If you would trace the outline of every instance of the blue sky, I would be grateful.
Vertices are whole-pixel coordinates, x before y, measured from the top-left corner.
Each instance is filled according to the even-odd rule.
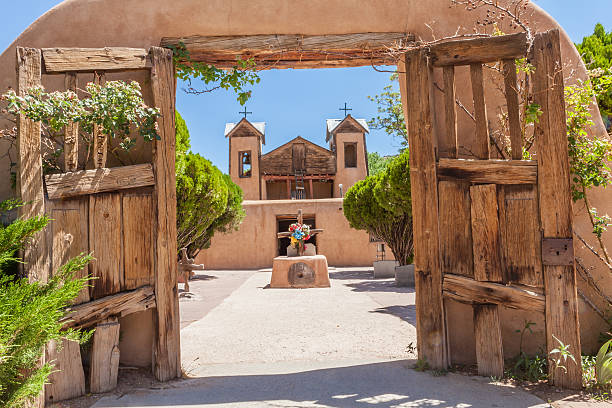
[[[353,108],[352,114],[357,117],[370,118],[376,114],[376,105],[368,100],[366,96],[378,94],[388,82],[389,74],[376,72],[371,67],[363,68],[306,70],[286,70],[266,71],[261,73],[261,82],[253,88],[253,96],[246,106],[253,113],[248,120],[267,122],[266,138],[268,143],[264,150],[266,152],[299,135],[319,144],[324,144],[325,128],[325,119],[339,117],[343,115],[338,109],[346,102]],[[242,117],[238,112],[243,109],[231,92],[223,91],[197,96],[184,94],[178,86],[177,107],[188,124],[192,139],[192,149],[208,158],[223,171],[227,171],[228,163],[227,140],[223,137],[224,123],[238,120]],[[594,25],[598,22],[602,22],[608,31],[612,30],[612,0],[535,0],[537,4],[559,21],[575,42],[592,33]],[[58,0],[32,0],[11,2],[3,0],[2,13],[12,18],[5,20],[0,28],[0,45],[3,50],[40,15],[62,1]],[[371,131],[367,141],[369,151],[377,151],[384,155],[396,153],[400,143],[380,131]]]

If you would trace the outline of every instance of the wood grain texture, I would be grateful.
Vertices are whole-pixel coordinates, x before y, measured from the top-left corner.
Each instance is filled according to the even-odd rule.
[[[489,159],[490,155],[490,146],[488,122],[485,99],[485,94],[483,70],[482,63],[470,64],[470,71],[474,108],[474,115],[476,128],[475,135],[475,142],[472,146],[472,153],[479,159]]]
[[[120,71],[140,69],[146,69],[150,67],[147,50],[136,48],[112,47],[107,47],[103,48],[43,48],[42,51],[46,73],[75,72],[112,71]]]
[[[533,161],[480,160],[450,159],[440,159],[437,166],[438,176],[442,179],[459,179],[477,183],[513,185],[526,184],[536,184],[537,180],[537,163]]]
[[[545,297],[540,293],[525,287],[511,286],[489,282],[483,282],[460,276],[448,274],[444,276],[444,282],[443,287],[445,296],[463,303],[474,304],[499,304],[511,308],[545,313]]]
[[[430,82],[427,52],[421,48],[406,53],[405,58],[406,73],[407,127],[411,152],[410,166],[411,176],[411,192],[413,207],[413,228],[415,252],[415,273],[418,347],[419,358],[424,359],[434,368],[446,368],[448,362],[442,292],[442,275],[440,265],[440,240],[438,232],[438,188],[433,140],[433,125],[430,107]]]
[[[78,342],[66,339],[63,339],[58,341],[54,340],[50,341],[46,350],[46,360],[53,365],[53,370],[48,379],[48,383],[45,386],[45,397],[47,402],[54,403],[79,397],[86,394],[85,381],[85,376],[81,358],[80,345]],[[59,342],[62,342],[61,347],[57,347]]]
[[[75,172],[78,168],[79,138],[79,128],[78,123],[71,123],[65,127],[64,140],[64,172]],[[78,86],[77,73],[67,73],[65,76],[65,88],[76,93]]]
[[[534,43],[534,58],[533,63],[536,68],[533,78],[534,101],[542,107],[543,113],[535,129],[538,155],[538,190],[540,205],[540,215],[543,238],[572,238],[572,208],[570,190],[570,173],[566,135],[566,124],[563,77],[559,29],[535,35]],[[548,351],[559,346],[555,337],[570,347],[570,351],[576,360],[580,363],[581,353],[575,266],[544,265],[543,270],[544,274],[546,301],[546,330]],[[580,364],[567,363],[567,372],[560,369],[553,371],[551,375],[553,384],[559,387],[578,389],[582,388],[582,372]]]
[[[153,283],[154,259],[154,251],[155,245],[154,236],[154,227],[155,213],[151,194],[127,194],[122,197],[124,268],[123,290],[129,290]]]
[[[502,378],[504,375],[504,359],[501,326],[499,314],[499,306],[495,304],[481,304],[473,306],[476,347],[476,353],[478,369],[478,374],[482,376]]]
[[[543,287],[543,279],[541,261],[541,236],[539,224],[539,215],[536,191],[535,186],[499,186],[500,233],[504,274],[503,282],[508,283],[513,283],[537,287]]]
[[[120,195],[116,193],[105,193],[89,196],[89,239],[90,249],[95,259],[89,265],[89,273],[94,278],[90,292],[92,299],[98,299],[121,291],[123,275],[122,260],[122,247],[121,206]]]
[[[449,273],[471,277],[474,277],[474,267],[472,253],[472,232],[470,226],[470,183],[458,181],[440,181],[438,186],[440,250],[441,270],[443,274]]]
[[[88,170],[83,170],[71,173],[53,174],[45,176],[48,197],[53,200],[99,193],[150,186],[155,185],[155,181],[152,164],[143,164],[110,168],[104,168]]]
[[[518,89],[518,84],[517,71],[515,59],[507,59],[502,62],[503,66],[503,71],[505,92],[505,96],[507,104],[508,122],[510,135],[511,149],[511,158],[514,160],[522,160],[522,130],[520,116],[520,111]]]
[[[525,57],[527,52],[527,39],[525,33],[507,35],[494,37],[465,39],[449,41],[430,46],[433,65],[437,67],[451,65],[469,65],[473,63],[481,63],[494,62],[506,59],[513,59]]]
[[[113,317],[105,320],[96,325],[95,331],[93,337],[90,361],[90,391],[93,393],[100,393],[110,391],[117,387],[117,378],[118,374],[120,353],[119,348],[119,340],[120,326],[117,319]]]
[[[17,180],[17,190],[19,197],[25,204],[19,208],[19,215],[23,218],[30,218],[45,215],[45,210],[41,148],[41,122],[34,122],[28,119],[23,115],[18,115],[17,120],[17,145],[18,157]],[[41,232],[35,235],[33,240],[26,246],[23,252],[24,269],[30,281],[37,281],[46,282],[48,278],[50,263],[48,250],[47,235]],[[22,96],[32,87],[41,85],[41,57],[40,50],[29,48],[17,47],[17,93]]]
[[[52,241],[52,273],[58,271],[60,267],[76,256],[89,253],[88,218],[88,199],[72,199],[74,200],[50,201],[47,205],[51,220],[49,228],[51,229]],[[78,295],[73,304],[78,304],[90,301],[89,287],[85,287]],[[88,267],[86,267],[75,273],[75,277],[81,278],[87,276],[88,272]]]
[[[153,46],[151,52],[152,67],[151,80],[154,103],[161,111],[161,116],[158,120],[161,139],[154,142],[153,163],[156,182],[153,198],[157,212],[156,216],[157,224],[155,229],[156,257],[155,271],[156,319],[157,328],[154,350],[154,374],[159,381],[166,381],[181,376],[180,339],[177,275],[176,187],[175,170],[175,83],[174,68],[171,51]]]
[[[102,127],[99,125],[94,125],[92,135],[93,144],[92,151],[92,156],[93,168],[97,169],[106,167],[108,148],[108,136],[102,132]],[[93,81],[95,84],[103,86],[106,81],[104,72],[94,72],[94,77]]]
[[[302,145],[304,149],[304,167],[306,175],[323,174],[336,174],[336,162],[335,155],[330,151],[300,137],[298,137],[293,140],[261,156],[260,168],[263,175],[295,175],[291,165],[293,158],[293,150],[295,145]]]
[[[455,159],[457,158],[457,129],[456,106],[456,95],[455,74],[455,70],[453,66],[445,66],[443,69],[444,91],[445,121],[445,128],[438,142],[439,157]]]
[[[74,328],[84,328],[89,327],[111,316],[125,316],[134,313],[146,310],[155,306],[155,296],[152,286],[145,286],[132,291],[126,291],[113,295],[108,296],[82,304],[76,306],[72,306],[67,309],[68,314],[62,319],[63,324],[63,329]]]
[[[486,184],[484,185],[474,185],[469,188],[471,203],[471,228],[473,240],[474,278],[479,281],[501,282],[503,277],[500,250],[497,187],[493,184]]]
[[[229,68],[235,66],[237,57],[253,58],[259,69],[280,68],[309,68],[358,66],[384,63],[396,64],[395,58],[388,53],[389,48],[404,47],[415,41],[413,35],[404,33],[355,33],[351,34],[327,35],[278,34],[272,35],[223,36],[165,37],[161,40],[162,47],[177,46],[180,42],[184,43],[192,60],[210,63],[219,68]]]

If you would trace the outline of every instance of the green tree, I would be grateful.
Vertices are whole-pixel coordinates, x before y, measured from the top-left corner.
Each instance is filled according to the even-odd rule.
[[[413,257],[412,219],[410,183],[410,173],[408,164],[409,156],[407,149],[389,164],[386,170],[378,174],[359,181],[348,190],[344,199],[344,214],[352,228],[366,231],[387,243],[400,265],[411,264]]]
[[[376,152],[369,152],[368,155],[368,165],[369,175],[373,176],[378,174],[384,171],[389,163],[393,158],[388,156],[382,156]]]
[[[228,232],[238,228],[245,215],[242,208],[243,194],[239,186],[232,182],[231,178],[223,173],[209,161],[201,156],[190,151],[190,138],[188,129],[185,122],[177,111],[176,130],[177,146],[176,150],[177,198],[177,232],[178,248],[187,248],[189,257],[195,257],[200,250],[208,248],[215,231]]]
[[[584,61],[588,69],[591,70],[591,76],[593,85],[596,89],[606,74],[612,74],[612,32],[606,32],[603,25],[598,23],[595,27],[592,35],[583,38],[583,41],[576,46]],[[606,92],[602,92],[597,95],[597,100],[601,113],[610,125],[609,118],[612,114],[612,90],[608,89]]]
[[[384,87],[382,93],[374,96],[368,96],[369,100],[377,104],[378,115],[368,121],[368,125],[372,128],[382,130],[390,136],[400,139],[403,147],[406,147],[408,139],[401,99],[401,95],[397,85],[398,75],[394,73],[390,77],[391,84]]]
[[[60,321],[66,314],[65,309],[84,287],[89,278],[75,279],[75,272],[83,269],[90,260],[91,256],[83,255],[71,260],[54,273],[47,283],[35,282],[30,283],[27,278],[19,278],[14,272],[15,262],[20,262],[15,255],[37,233],[43,230],[49,221],[47,216],[28,219],[19,219],[8,226],[0,227],[0,406],[7,408],[20,408],[28,405],[29,401],[39,395],[53,368],[53,362],[48,362],[41,366],[39,362],[45,346],[50,341],[65,338],[84,342],[91,333],[82,333],[73,329],[63,330]],[[3,213],[18,205],[13,201],[3,203],[0,208]]]

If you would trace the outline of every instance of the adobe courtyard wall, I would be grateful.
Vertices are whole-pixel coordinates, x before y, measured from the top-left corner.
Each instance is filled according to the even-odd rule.
[[[450,0],[179,0],[170,2],[166,0],[67,0],[47,12],[22,33],[0,56],[0,91],[15,86],[15,47],[98,47],[113,46],[146,47],[158,45],[163,36],[278,34],[339,34],[361,32],[411,32],[419,39],[430,40],[473,31],[474,22],[485,17],[488,10],[467,11],[461,7],[450,7]],[[447,320],[454,329],[451,338],[451,356],[458,359],[469,355],[473,349],[472,315],[469,308],[449,302]],[[579,298],[583,352],[592,352],[598,340],[599,332],[608,330],[609,326]],[[586,78],[586,71],[572,42],[565,32],[561,29],[563,68],[567,83]],[[533,31],[542,31],[559,27],[555,20],[535,4],[530,4],[523,13]],[[608,296],[612,295],[612,282],[607,271],[580,245],[576,245],[576,254],[584,259],[587,266],[592,266],[594,279],[602,285]],[[0,199],[15,195],[10,186],[10,158],[6,154],[10,144],[1,143],[0,152]],[[471,92],[467,69],[457,69],[457,96],[470,109]],[[611,191],[598,190],[591,193],[591,204],[599,209],[600,214],[612,213]],[[594,243],[584,208],[579,204],[575,208],[575,229]],[[502,101],[494,86],[489,86],[486,95],[489,118],[494,121]],[[465,141],[464,150],[469,149],[473,127],[466,116],[459,113],[459,137]],[[518,335],[507,331],[505,326],[504,348],[508,350],[518,345]],[[503,321],[518,323],[533,317],[509,310]],[[45,84],[52,90],[63,87],[63,76],[46,77]],[[597,306],[606,311],[605,304],[599,303],[590,288],[579,280],[579,288],[596,302]],[[215,102],[214,93],[201,98],[202,110]],[[129,74],[129,76],[111,75],[107,79],[138,78],[145,84],[144,75]],[[591,134],[604,132],[603,124],[596,113],[596,124]],[[499,28],[508,34],[514,31],[503,23]],[[605,238],[606,245],[612,246],[612,238],[609,233]],[[401,77],[400,85],[404,88],[406,83]],[[543,324],[538,324],[537,329],[543,330]],[[510,0],[499,0],[500,5]],[[150,91],[145,88],[145,94],[150,96]],[[5,121],[7,127],[13,125]]]
[[[369,241],[369,234],[351,228],[343,213],[343,199],[322,199],[320,200],[302,200],[244,201],[243,206],[246,216],[238,231],[225,234],[217,234],[213,237],[211,247],[200,252],[196,259],[196,263],[203,263],[206,269],[253,269],[270,268],[274,257],[278,255],[277,216],[296,216],[300,208],[304,215],[316,215],[316,229],[324,229],[323,233],[317,235],[317,253],[326,256],[330,266],[371,266],[376,259],[376,244]],[[386,259],[394,259],[391,253],[387,248]]]

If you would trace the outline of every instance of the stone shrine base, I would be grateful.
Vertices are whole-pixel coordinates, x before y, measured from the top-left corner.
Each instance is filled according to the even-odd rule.
[[[314,256],[288,257],[284,256],[274,258],[272,276],[270,286],[272,288],[325,288],[330,287],[327,259],[324,255],[316,255]]]

